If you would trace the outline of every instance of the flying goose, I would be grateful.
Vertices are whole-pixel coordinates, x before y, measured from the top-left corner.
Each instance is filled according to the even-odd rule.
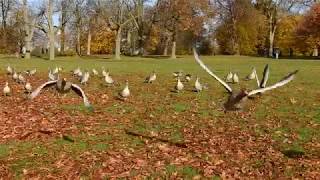
[[[30,83],[28,82],[26,82],[24,88],[26,93],[31,93],[32,91],[32,87]]]
[[[226,82],[229,83],[233,82],[233,73],[231,71],[227,74],[226,78]]]
[[[152,74],[151,74],[146,78],[144,82],[147,83],[153,83],[156,79],[157,77],[155,71],[153,71]]]
[[[179,76],[177,79],[177,83],[175,87],[176,92],[182,91],[184,87],[183,83],[181,81]]]
[[[294,79],[295,76],[298,72],[298,70],[293,71],[295,72],[290,73],[281,80],[278,82],[270,86],[262,88],[259,88],[255,90],[249,91],[245,90],[241,90],[238,92],[233,91],[231,87],[225,82],[222,80],[209,69],[200,59],[197,53],[195,48],[193,48],[194,54],[195,59],[200,66],[209,74],[214,78],[226,89],[229,94],[229,97],[227,101],[224,105],[226,111],[235,110],[241,110],[243,107],[243,103],[248,97],[252,97],[256,94],[265,92],[285,85]]]
[[[126,100],[130,95],[129,84],[127,79],[126,82],[124,89],[119,93],[119,97],[124,100]]]
[[[11,94],[11,90],[7,81],[5,84],[5,88],[4,86],[3,91],[4,96],[7,96]]]
[[[186,74],[185,77],[186,82],[189,82],[191,80],[192,76],[191,74]]]
[[[10,75],[12,75],[14,72],[14,70],[9,64],[6,69],[7,70],[7,74]]]
[[[195,91],[197,92],[201,92],[203,89],[203,87],[201,83],[200,82],[200,78],[198,77],[196,77],[195,86]]]
[[[251,73],[250,74],[246,76],[245,80],[250,81],[248,80],[252,80],[256,78],[256,71],[255,67],[253,67]]]
[[[233,73],[232,79],[232,83],[237,84],[235,83],[239,83],[239,78],[237,74],[235,73]]]
[[[30,94],[29,98],[32,99],[33,99],[39,95],[41,91],[42,90],[49,87],[55,86],[56,90],[60,93],[67,93],[71,90],[73,91],[82,98],[83,98],[84,106],[89,108],[93,108],[92,107],[87,97],[82,89],[77,85],[70,82],[65,79],[67,78],[63,78],[63,79],[51,81],[49,81],[41,85],[35,90]]]

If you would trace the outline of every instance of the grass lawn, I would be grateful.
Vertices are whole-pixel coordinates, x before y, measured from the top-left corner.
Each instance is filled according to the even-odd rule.
[[[26,60],[0,56],[0,84],[1,90],[7,80],[13,91],[12,97],[0,96],[0,177],[7,179],[28,179],[33,178],[68,179],[146,179],[226,179],[230,178],[273,179],[309,178],[314,179],[320,177],[320,61],[302,60],[274,60],[262,58],[219,56],[202,58],[207,65],[222,78],[231,70],[237,73],[242,80],[255,66],[260,77],[266,62],[270,65],[270,78],[268,84],[274,83],[290,72],[299,69],[296,79],[288,85],[266,93],[249,101],[244,112],[224,112],[222,106],[228,96],[224,89],[198,66],[190,55],[175,60],[131,57],[124,57],[120,62],[107,57],[90,57],[80,58],[59,57],[54,61],[39,59]],[[94,68],[101,71],[102,66],[111,71],[111,75],[118,82],[112,87],[106,87],[100,77],[91,77],[89,84],[83,87],[94,107],[94,112],[87,111],[82,105],[82,100],[72,93],[68,94],[64,97],[58,96],[53,90],[47,90],[33,101],[26,100],[26,96],[23,92],[23,86],[13,82],[4,72],[8,63],[18,71],[37,68],[37,74],[27,79],[35,87],[46,81],[48,69],[59,65],[64,68],[61,75],[74,82],[79,82],[68,73],[79,66],[82,70]],[[208,89],[198,94],[192,92],[194,79],[189,83],[185,83],[185,90],[179,94],[171,92],[175,84],[171,73],[178,70],[199,76],[202,83],[207,84]],[[116,95],[123,87],[125,80],[129,80],[129,85],[132,95],[129,100],[124,102],[117,99]],[[157,81],[152,84],[143,84],[144,79],[153,69],[158,73]],[[241,81],[233,88],[244,88],[253,89],[257,86],[254,81]]]

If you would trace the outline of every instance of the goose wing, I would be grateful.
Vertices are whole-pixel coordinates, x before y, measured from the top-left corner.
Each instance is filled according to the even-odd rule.
[[[35,97],[39,95],[42,89],[50,87],[56,84],[57,82],[57,80],[53,80],[55,81],[49,81],[41,85],[35,90],[31,93],[29,97],[30,99],[34,99]]]
[[[264,69],[263,76],[263,77],[260,84],[260,88],[265,88],[268,80],[269,76],[270,69],[268,64],[267,64]]]
[[[271,90],[285,85],[294,79],[295,76],[298,72],[298,70],[297,70],[293,72],[284,77],[283,79],[271,86],[265,87],[266,88],[261,88],[256,90],[252,90],[252,91],[248,93],[248,96],[250,96],[254,95],[258,93],[263,93],[263,92]]]
[[[202,68],[213,77],[222,85],[223,85],[226,90],[230,93],[232,93],[232,89],[227,83],[222,80],[209,69],[200,59],[197,53],[195,48],[193,48],[194,54],[195,59]]]
[[[258,89],[260,86],[260,82],[255,68],[253,69],[255,76],[255,78],[257,83]]]
[[[87,97],[84,92],[78,85],[74,84],[72,84],[71,87],[72,90],[81,97],[83,98],[83,100],[85,107],[91,108],[91,105]]]

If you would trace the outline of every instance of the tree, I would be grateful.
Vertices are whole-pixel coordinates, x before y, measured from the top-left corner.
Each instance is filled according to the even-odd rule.
[[[24,23],[24,31],[25,35],[24,42],[26,50],[25,59],[30,59],[31,57],[31,41],[33,36],[35,25],[35,19],[34,17],[31,21],[29,13],[27,0],[23,0],[23,13]]]
[[[160,26],[165,27],[164,33],[170,34],[171,46],[172,44],[171,53],[171,58],[174,59],[176,58],[177,40],[177,36],[179,31],[188,31],[192,32],[195,36],[199,35],[203,29],[204,24],[207,19],[211,15],[213,11],[210,5],[209,0],[162,0],[159,6],[161,15],[159,15]]]
[[[293,9],[297,6],[302,4],[305,2],[302,0],[255,0],[257,9],[261,10],[268,20],[269,31],[268,35],[269,45],[269,56],[272,57],[273,55],[274,43],[276,32],[278,25],[285,16]]]
[[[301,40],[307,42],[313,47],[313,56],[319,56],[320,40],[320,4],[315,4],[311,9],[305,16],[300,24],[299,24],[297,32]]]
[[[250,55],[257,54],[258,48],[264,45],[264,36],[265,28],[264,24],[265,20],[263,15],[258,11],[254,7],[250,0],[238,0],[236,1],[230,1],[224,2],[220,1],[219,3],[221,7],[220,13],[220,21],[221,23],[216,30],[215,37],[220,47],[220,51],[225,54],[238,55]]]

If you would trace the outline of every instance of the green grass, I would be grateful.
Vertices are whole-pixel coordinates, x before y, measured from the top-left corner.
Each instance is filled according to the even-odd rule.
[[[285,156],[280,164],[287,165],[287,157],[292,158],[289,166],[299,166],[300,162],[295,160],[307,155],[312,160],[317,149],[314,145],[320,142],[319,128],[320,120],[320,95],[319,91],[320,83],[320,61],[287,60],[283,59],[278,61],[259,57],[207,56],[201,57],[204,61],[215,73],[222,78],[231,70],[236,71],[241,79],[250,73],[252,66],[256,67],[260,80],[265,63],[271,66],[269,84],[276,82],[290,72],[299,69],[296,79],[288,85],[264,94],[260,97],[248,101],[248,108],[245,112],[235,113],[224,113],[222,107],[227,97],[224,89],[196,64],[192,56],[184,56],[175,60],[165,59],[130,57],[124,57],[120,62],[108,57],[58,57],[53,61],[36,58],[28,60],[0,56],[0,88],[7,79],[5,72],[6,65],[10,64],[19,71],[35,68],[39,71],[31,83],[39,84],[47,79],[47,69],[61,65],[64,69],[62,75],[76,81],[70,77],[69,71],[78,67],[90,70],[94,68],[100,71],[102,67],[108,68],[117,83],[114,87],[105,87],[99,77],[92,77],[89,84],[83,87],[94,107],[94,112],[81,105],[81,100],[75,101],[78,97],[74,95],[67,95],[65,101],[57,103],[52,99],[44,99],[51,105],[43,110],[37,110],[43,106],[35,104],[33,110],[37,113],[35,117],[48,117],[49,124],[53,123],[52,118],[62,117],[68,120],[61,119],[61,125],[57,131],[62,134],[32,136],[33,140],[4,141],[0,146],[0,163],[4,164],[16,178],[24,178],[23,169],[28,169],[44,177],[50,173],[63,174],[62,170],[56,168],[53,164],[58,162],[61,157],[68,157],[81,167],[80,174],[83,178],[92,179],[91,173],[98,169],[109,168],[108,158],[112,157],[120,160],[115,168],[121,168],[121,162],[128,165],[133,162],[129,158],[145,158],[149,163],[147,168],[127,170],[131,178],[148,173],[153,177],[191,179],[196,176],[203,175],[203,169],[194,167],[194,161],[204,163],[214,164],[214,157],[204,155],[214,155],[218,157],[224,157],[224,152],[230,152],[224,168],[241,169],[245,164],[258,170],[265,168],[264,164],[268,159],[261,160],[262,156],[268,158],[265,153],[271,146],[277,152],[282,152]],[[208,85],[208,89],[198,94],[192,92],[193,81],[189,83],[183,82],[185,86],[185,91],[178,93],[171,93],[176,82],[172,77],[172,72],[180,70],[199,76],[202,82]],[[158,147],[161,142],[125,134],[125,128],[149,136],[155,136],[174,142],[189,142],[188,148],[168,147],[169,152],[162,152]],[[21,119],[30,118],[30,114],[26,114],[26,102],[22,107],[16,97],[20,97],[17,92],[10,100],[0,96],[0,101],[6,105],[12,105],[12,109],[19,109],[18,113],[9,115],[16,116]],[[115,98],[118,92],[123,86],[126,79],[129,80],[132,95],[127,102],[120,101]],[[245,146],[228,145],[230,139],[242,137],[249,134],[251,143],[267,141],[266,149],[260,146],[250,149],[247,138],[240,138],[238,143]],[[256,153],[249,152],[254,156],[251,161],[235,159],[236,148],[243,148],[249,151],[259,149]],[[159,79],[153,84],[142,84],[144,79],[152,70],[156,70]],[[239,85],[231,85],[236,89],[244,88],[255,89],[257,85],[252,81],[241,81]],[[300,173],[298,169],[288,169],[281,175],[295,177]],[[184,157],[194,160],[182,165],[174,164],[175,160]],[[159,160],[164,164],[160,169],[152,166]],[[221,179],[218,173],[209,175],[209,179]],[[41,118],[35,122],[35,130],[42,125]],[[0,115],[8,113],[0,108]],[[97,159],[91,161],[88,154]],[[219,138],[227,138],[221,143]],[[68,141],[60,135],[69,137]],[[297,102],[292,104],[291,97]],[[17,90],[15,85],[12,90]],[[0,121],[3,125],[7,123]],[[9,81],[10,85],[14,83]]]

